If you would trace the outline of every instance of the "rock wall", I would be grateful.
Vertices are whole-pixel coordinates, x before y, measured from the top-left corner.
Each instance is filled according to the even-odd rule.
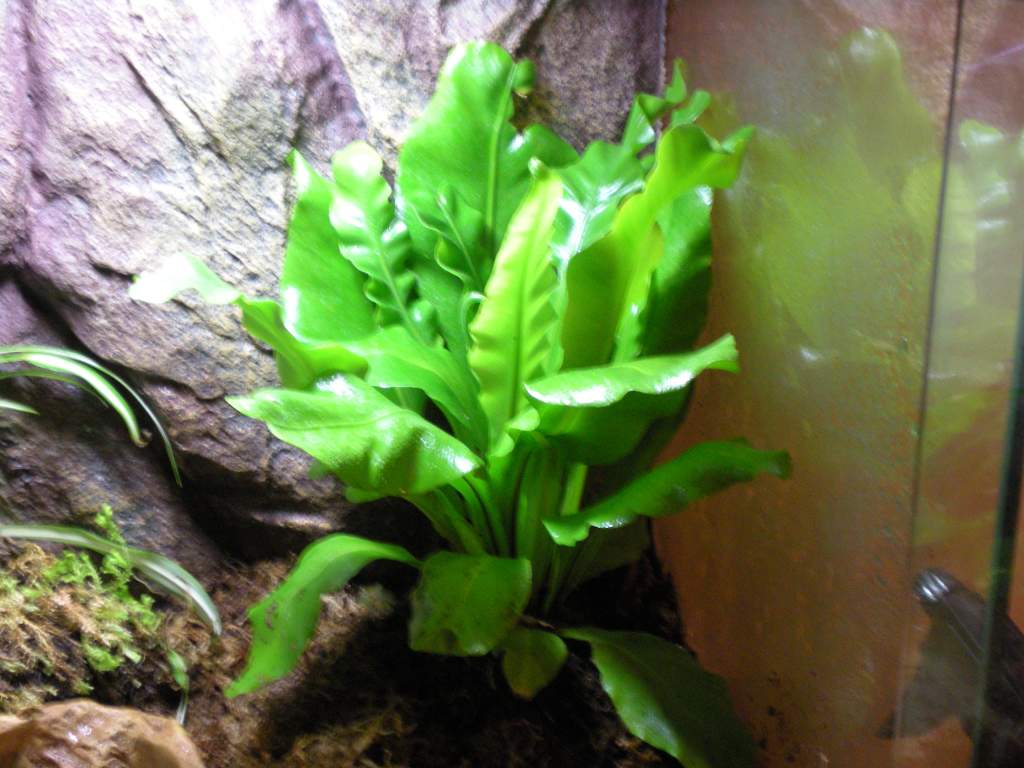
[[[664,0],[217,0],[0,0],[0,343],[32,341],[64,343],[108,361],[141,388],[166,422],[185,469],[185,491],[175,488],[158,449],[139,451],[126,442],[115,419],[87,399],[59,388],[32,395],[46,410],[42,417],[3,416],[0,420],[0,504],[18,519],[69,520],[109,500],[121,514],[131,540],[167,551],[198,571],[216,566],[221,552],[264,555],[330,529],[404,529],[417,517],[387,504],[353,512],[331,482],[308,480],[305,459],[223,404],[222,397],[275,381],[271,358],[248,341],[231,309],[206,307],[187,298],[166,307],[141,306],[127,299],[130,277],[175,251],[193,252],[251,295],[274,295],[290,201],[285,155],[295,145],[323,169],[332,151],[357,138],[367,138],[392,160],[408,125],[428,99],[437,70],[452,43],[486,37],[538,62],[538,112],[575,142],[617,134],[634,90],[656,88],[663,54]]]

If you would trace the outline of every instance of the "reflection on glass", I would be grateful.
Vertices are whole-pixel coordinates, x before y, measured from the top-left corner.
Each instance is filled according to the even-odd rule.
[[[1024,83],[1024,4],[1012,1],[966,0],[961,21],[960,62],[953,108],[943,216],[940,231],[925,408],[922,423],[919,490],[911,556],[912,567],[951,580],[951,592],[928,609],[932,623],[926,628],[912,608],[906,651],[905,692],[899,719],[898,766],[1001,768],[1024,765],[1021,689],[1024,652],[1018,626],[1024,622],[1024,607],[1016,593],[994,639],[999,656],[986,681],[981,675],[988,651],[978,636],[986,602],[991,600],[996,554],[1016,544],[998,537],[996,516],[1003,462],[1024,245],[1024,111],[1007,98]],[[943,716],[921,680],[935,669],[942,630],[936,625],[956,619],[961,647],[973,653],[959,658],[960,680],[947,680],[946,699],[958,702],[958,711]],[[968,745],[973,741],[974,755],[952,760],[947,755],[957,742]],[[976,721],[982,703],[988,708],[982,723]]]
[[[752,122],[759,128],[739,184],[722,197],[714,233],[716,249],[710,332],[734,328],[742,354],[742,375],[703,390],[695,400],[692,429],[677,437],[675,449],[714,433],[750,434],[790,449],[795,472],[786,487],[750,489],[721,498],[660,527],[661,549],[675,574],[688,639],[706,663],[730,680],[736,700],[762,742],[764,766],[889,766],[898,741],[878,736],[897,699],[907,604],[912,488],[937,208],[942,172],[943,99],[922,99],[923,66],[903,50],[912,25],[891,32],[864,25],[873,19],[793,1],[712,0],[679,4],[670,53],[692,59],[695,84],[735,95],[734,108],[718,103],[715,120]],[[949,83],[955,5],[938,3],[930,25],[933,49],[947,52],[945,82]],[[774,40],[770,51],[752,52],[754,29]]]
[[[998,757],[986,763],[989,768],[1015,768],[1024,764],[1024,635],[1012,621],[1002,622],[999,640],[1001,655],[1000,665],[984,692],[988,716],[980,732],[977,719],[984,647],[983,634],[986,612],[986,600],[942,569],[927,569],[917,576],[914,587],[915,595],[930,617],[930,626],[920,649],[920,661],[901,698],[901,735],[905,737],[921,736],[934,730],[950,718],[958,719],[967,737],[988,739]],[[896,714],[880,730],[880,736],[889,738],[895,735]]]
[[[764,766],[968,768],[978,702],[984,700],[993,716],[987,736],[1000,743],[1000,757],[983,768],[1024,765],[1020,701],[1024,590],[1014,589],[1000,642],[1005,654],[993,683],[982,693],[978,648],[990,586],[993,548],[994,532],[1024,243],[1024,1],[964,0],[955,109],[949,114],[958,2],[937,0],[928,4],[854,1],[691,0],[671,6],[669,55],[690,59],[694,83],[734,96],[708,113],[721,127],[747,121],[759,126],[741,182],[723,196],[714,228],[716,254],[709,338],[723,328],[736,329],[744,375],[702,391],[695,401],[692,428],[676,438],[674,450],[724,430],[789,448],[795,464],[791,483],[737,491],[659,526],[660,550],[674,573],[689,639],[707,664],[727,677],[743,713],[761,739]]]

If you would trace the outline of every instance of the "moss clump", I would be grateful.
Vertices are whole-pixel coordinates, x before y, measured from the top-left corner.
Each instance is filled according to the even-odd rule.
[[[142,687],[174,687],[175,674],[167,660],[174,644],[152,596],[134,589],[133,572],[128,560],[117,551],[102,557],[69,548],[56,557],[31,544],[22,547],[0,573],[0,712],[16,712],[52,699],[89,694],[116,704]],[[126,544],[107,505],[92,521],[101,534],[118,546]]]

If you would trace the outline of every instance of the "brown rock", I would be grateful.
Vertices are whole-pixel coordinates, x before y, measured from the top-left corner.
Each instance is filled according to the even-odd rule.
[[[173,720],[143,713],[134,709],[106,707],[88,700],[72,700],[41,708],[22,717],[0,717],[0,768],[162,768],[204,768],[198,752],[183,729]]]

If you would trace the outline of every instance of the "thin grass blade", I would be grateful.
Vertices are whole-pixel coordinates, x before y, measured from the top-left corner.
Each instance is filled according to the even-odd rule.
[[[18,402],[3,398],[0,398],[0,409],[12,410],[14,411],[38,415],[38,411],[27,405]]]
[[[79,378],[88,385],[84,388],[99,396],[116,410],[125,422],[133,441],[138,445],[144,445],[137,419],[123,396],[110,382],[119,386],[141,409],[154,427],[164,447],[176,483],[181,487],[182,479],[171,441],[161,422],[145,400],[126,380],[111,370],[85,355],[57,347],[30,345],[0,346],[0,363],[24,362],[37,367],[40,372],[4,372],[13,375],[26,375],[58,379],[81,387],[80,382],[61,373]],[[44,376],[41,371],[58,374],[54,376]],[[94,382],[98,379],[103,382],[98,388]],[[111,390],[114,396],[110,400]]]

